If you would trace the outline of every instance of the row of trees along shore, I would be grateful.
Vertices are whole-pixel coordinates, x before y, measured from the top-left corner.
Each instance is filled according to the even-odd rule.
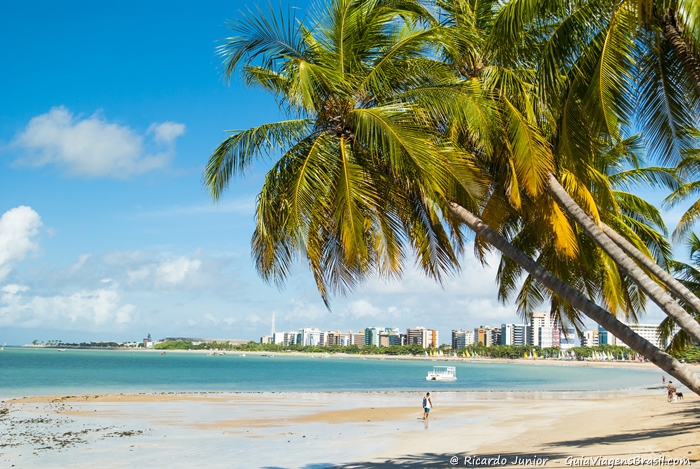
[[[626,326],[643,315],[649,298],[667,315],[661,330],[672,339],[670,351],[678,352],[700,342],[700,284],[696,256],[689,265],[674,260],[671,241],[659,209],[639,196],[640,186],[667,191],[666,206],[688,200],[700,190],[700,58],[700,3],[695,0],[325,0],[314,12],[297,19],[295,8],[250,12],[229,24],[233,34],[218,47],[227,80],[237,73],[246,83],[274,95],[286,120],[232,132],[213,152],[204,171],[204,184],[217,201],[234,176],[245,174],[258,160],[273,160],[258,197],[252,247],[254,260],[263,280],[282,286],[295,263],[304,259],[328,308],[332,294],[346,294],[366,279],[400,278],[408,261],[439,282],[458,271],[468,246],[484,264],[491,253],[501,253],[497,277],[499,299],[515,302],[522,316],[546,304],[559,323],[582,331],[586,316],[700,395],[700,377],[666,351],[659,349]],[[692,203],[673,233],[675,242],[693,244],[692,226],[700,214],[700,200]]]
[[[227,342],[220,343],[216,342],[199,343],[195,345],[188,341],[168,341],[155,344],[155,348],[159,350],[220,350],[236,352],[297,352],[317,354],[330,354],[339,353],[365,355],[400,355],[423,356],[439,351],[443,352],[442,358],[449,359],[453,353],[458,357],[505,358],[511,359],[534,358],[534,353],[539,358],[571,357],[579,360],[595,357],[595,354],[604,354],[616,360],[634,360],[634,353],[629,347],[605,345],[593,347],[572,347],[565,353],[558,347],[554,347],[495,345],[490,346],[478,345],[471,345],[463,349],[455,350],[445,346],[432,349],[425,349],[420,345],[395,345],[383,347],[371,346],[359,347],[355,345],[345,346],[313,346],[270,344],[262,344],[252,341],[246,344],[234,345]],[[682,352],[674,354],[677,359],[689,362],[700,362],[700,347],[687,347]]]

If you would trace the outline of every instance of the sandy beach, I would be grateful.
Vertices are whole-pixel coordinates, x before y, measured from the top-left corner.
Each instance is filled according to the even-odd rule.
[[[536,466],[554,468],[584,465],[607,467],[610,459],[644,458],[637,462],[672,461],[670,467],[700,467],[700,398],[686,391],[684,400],[668,404],[662,389],[644,394],[605,392],[456,392],[434,393],[434,409],[428,422],[422,420],[421,393],[179,393],[37,397],[9,400],[0,404],[0,467],[33,468],[117,468],[143,466],[238,468],[399,468],[501,466],[516,467]],[[689,459],[675,464],[672,460]]]

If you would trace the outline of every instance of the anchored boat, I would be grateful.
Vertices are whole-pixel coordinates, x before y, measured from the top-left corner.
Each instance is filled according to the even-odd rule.
[[[449,366],[433,366],[433,371],[428,373],[426,380],[441,381],[454,381],[457,379],[456,374],[456,368]]]

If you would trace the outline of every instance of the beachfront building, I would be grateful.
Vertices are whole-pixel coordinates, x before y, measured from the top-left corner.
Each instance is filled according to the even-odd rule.
[[[318,346],[320,342],[320,336],[321,332],[316,328],[304,328],[299,330],[297,334],[297,339],[296,344],[306,346]]]
[[[406,334],[397,333],[393,333],[389,335],[389,345],[391,346],[396,345],[400,345],[401,346],[406,345]]]
[[[474,329],[473,334],[474,343],[486,346],[496,345],[500,342],[501,338],[501,330],[499,327],[497,332],[495,332],[496,328],[491,327],[487,326],[481,326]],[[495,338],[497,341],[493,342]]]
[[[379,346],[382,347],[388,347],[390,344],[389,333],[383,331],[379,333]]]
[[[328,344],[328,332],[320,332],[319,337],[319,346],[327,346]]]
[[[347,346],[351,344],[352,336],[352,331],[349,331],[349,333],[343,333],[339,331],[330,331],[325,333],[325,346]]]
[[[364,347],[365,341],[365,334],[363,331],[359,331],[361,332],[351,334],[352,336],[352,345],[354,345],[360,348]]]
[[[513,324],[502,324],[501,329],[501,339],[499,343],[503,345],[522,346],[526,345],[527,341],[527,335],[528,327],[527,325]]]
[[[376,346],[376,347],[380,346],[379,339],[379,334],[385,331],[384,327],[373,326],[375,327],[369,327],[365,329],[364,334],[364,345],[367,346]]]
[[[580,338],[581,346],[586,347],[597,347],[599,344],[599,334],[598,330],[589,330],[583,332],[583,334]]]
[[[365,345],[371,345],[379,347],[387,347],[392,344],[390,337],[393,335],[400,335],[398,328],[392,328],[376,327],[377,326],[365,329]]]
[[[452,330],[452,349],[458,350],[459,349],[463,349],[470,345],[474,344],[474,334],[473,330]]]
[[[598,337],[600,345],[625,345],[616,338],[613,334],[609,332],[603,327],[599,325],[598,328]]]
[[[549,312],[533,312],[529,314],[529,326],[527,330],[527,344],[544,348],[551,347],[559,347],[561,331]]]
[[[667,344],[662,342],[659,335],[658,329],[658,325],[644,324],[626,324],[630,329],[648,341],[655,346],[659,348],[664,349]]]
[[[562,351],[566,351],[576,346],[575,341],[575,336],[576,336],[574,328],[568,327],[570,328],[562,328],[560,331],[560,344],[559,346]]]
[[[490,329],[490,341],[492,345],[497,345],[501,343],[502,339],[502,329],[499,327],[495,327]]]
[[[275,332],[272,336],[272,343],[275,344],[283,344],[284,342],[284,337],[285,333],[283,332]]]
[[[295,332],[285,332],[284,334],[283,345],[286,346],[296,345],[297,344],[297,340],[298,334]]]
[[[436,348],[438,345],[438,331],[427,329],[421,326],[414,328],[408,328],[406,334],[406,345],[421,345],[425,348]]]
[[[273,336],[267,335],[265,335],[260,338],[260,344],[274,344],[274,340]]]

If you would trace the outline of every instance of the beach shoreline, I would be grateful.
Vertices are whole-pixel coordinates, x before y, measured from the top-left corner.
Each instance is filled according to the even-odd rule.
[[[362,468],[465,467],[465,457],[503,457],[512,468],[532,466],[510,462],[536,457],[548,460],[541,467],[570,467],[565,458],[661,456],[668,458],[688,458],[688,463],[671,467],[697,467],[700,459],[700,398],[687,392],[683,401],[668,403],[661,389],[653,394],[608,391],[565,392],[491,392],[469,391],[433,393],[434,408],[427,423],[421,419],[421,392],[261,392],[101,394],[17,399],[0,402],[0,428],[8,443],[0,447],[0,461],[23,467],[87,467],[131,467],[157,460],[173,468],[188,467]],[[459,464],[449,463],[456,456]]]

